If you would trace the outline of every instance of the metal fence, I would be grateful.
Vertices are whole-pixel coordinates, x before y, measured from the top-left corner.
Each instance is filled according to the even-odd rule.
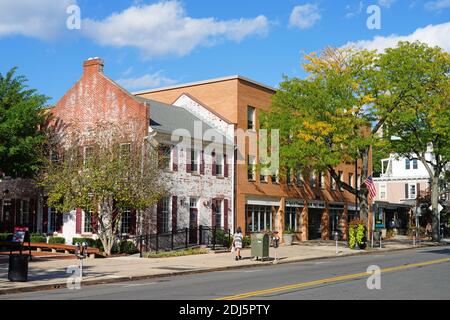
[[[218,248],[229,247],[231,243],[231,230],[217,227],[200,226],[195,228],[186,228],[174,230],[170,232],[141,235],[136,237],[136,244],[142,257],[144,252],[151,252],[170,251],[189,248],[203,245],[210,247],[214,250]]]

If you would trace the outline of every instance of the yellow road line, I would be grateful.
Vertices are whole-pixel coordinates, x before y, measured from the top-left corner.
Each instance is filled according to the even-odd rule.
[[[273,288],[255,291],[251,292],[228,296],[222,297],[214,300],[234,300],[243,299],[256,296],[267,294],[277,293],[290,290],[313,286],[334,282],[340,281],[360,278],[369,276],[370,274],[366,272],[352,274],[339,276],[300,283]],[[392,272],[411,268],[415,268],[447,262],[450,262],[450,258],[441,259],[417,263],[385,268],[380,270],[382,274],[383,273]]]

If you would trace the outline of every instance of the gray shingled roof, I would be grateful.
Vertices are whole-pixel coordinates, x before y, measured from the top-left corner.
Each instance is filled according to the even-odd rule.
[[[216,137],[222,136],[228,144],[233,144],[233,142],[225,138],[223,134],[210,126],[185,109],[180,107],[163,103],[153,100],[135,96],[137,100],[148,105],[150,109],[150,125],[155,131],[167,134],[171,134],[177,129],[184,129],[188,131],[193,138],[194,136],[194,124],[196,120],[202,123],[202,135],[209,129],[209,135]]]

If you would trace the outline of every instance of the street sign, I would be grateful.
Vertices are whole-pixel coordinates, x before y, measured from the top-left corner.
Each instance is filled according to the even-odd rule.
[[[443,209],[442,205],[438,204],[438,213],[442,211]],[[431,207],[430,205],[429,210],[432,211],[432,206]]]

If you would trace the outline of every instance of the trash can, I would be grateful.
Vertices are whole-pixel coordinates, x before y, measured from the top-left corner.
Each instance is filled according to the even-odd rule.
[[[9,257],[9,261],[8,278],[10,281],[25,282],[28,280],[28,263],[29,255],[13,254],[12,253]]]
[[[253,233],[251,239],[251,256],[257,259],[260,258],[262,259],[269,258],[269,237],[267,234],[257,233]]]

